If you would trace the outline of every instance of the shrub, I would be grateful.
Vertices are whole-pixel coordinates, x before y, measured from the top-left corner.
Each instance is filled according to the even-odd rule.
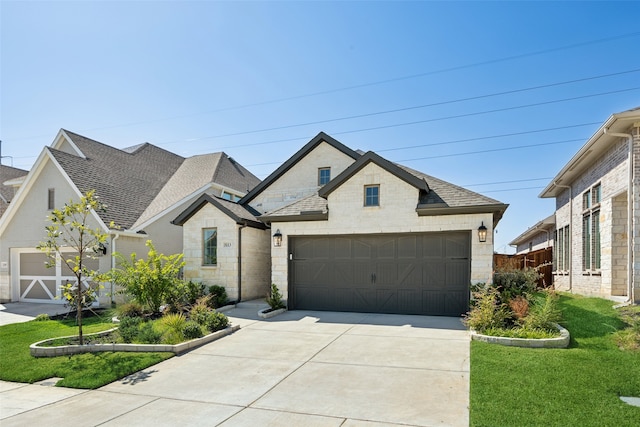
[[[184,337],[183,333],[185,325],[187,321],[186,317],[181,313],[171,313],[162,317],[161,322],[167,329],[168,334],[167,341],[170,342],[180,342]]]
[[[493,277],[493,286],[497,289],[500,294],[500,300],[505,303],[518,296],[525,296],[536,291],[538,280],[541,275],[537,269],[528,267],[523,269],[503,269],[496,272]]]
[[[206,295],[205,289],[205,285],[201,283],[197,283],[192,281],[189,281],[185,283],[183,290],[183,294],[184,302],[191,305],[196,303],[198,299],[199,299]]]
[[[212,311],[208,313],[205,324],[206,328],[211,332],[213,332],[224,329],[229,325],[229,321],[227,316],[220,312]]]
[[[160,313],[160,308],[175,293],[175,289],[182,283],[179,279],[180,270],[184,265],[182,253],[168,256],[157,252],[151,241],[147,240],[146,245],[149,249],[147,260],[137,259],[135,253],[131,254],[129,261],[120,257],[121,267],[110,272],[110,279],[122,288],[121,292],[129,295],[149,309],[153,313]]]
[[[119,318],[128,317],[141,317],[143,314],[143,309],[142,305],[136,302],[130,302],[118,306],[116,309]]]
[[[205,325],[208,314],[211,311],[209,307],[203,299],[200,299],[196,304],[191,307],[189,315],[191,320],[196,322],[201,325]]]
[[[158,344],[162,342],[162,332],[156,330],[154,326],[153,322],[144,322],[140,328],[138,334],[138,341],[142,343],[154,344]]]
[[[228,300],[226,289],[222,286],[217,285],[213,285],[208,288],[209,294],[211,297],[209,301],[211,306],[214,308],[218,308],[223,306],[227,304]]]
[[[34,320],[37,321],[45,321],[50,320],[50,316],[49,315],[45,313],[40,313],[42,314],[37,315]]]
[[[551,291],[545,291],[543,297],[535,298],[529,314],[521,322],[523,328],[530,330],[538,329],[552,331],[556,329],[555,324],[562,319],[561,312],[558,307],[558,297],[556,293]]]
[[[118,331],[122,339],[126,343],[130,343],[134,341],[138,336],[139,330],[142,320],[140,317],[122,317],[118,327]]]
[[[183,331],[184,337],[187,339],[194,339],[199,338],[203,336],[202,328],[197,322],[193,321],[189,321],[185,323]]]
[[[505,306],[499,302],[498,291],[492,288],[488,288],[475,294],[476,301],[475,305],[465,318],[465,323],[471,328],[481,333],[486,330],[491,329],[502,328],[505,324],[505,320],[509,317],[509,313]]]
[[[526,317],[529,313],[529,301],[523,296],[520,295],[511,299],[508,304],[516,320],[519,321]]]
[[[276,310],[281,308],[285,308],[285,304],[282,300],[282,295],[276,285],[272,283],[270,292],[267,296],[266,299],[267,304],[271,307],[272,310]]]

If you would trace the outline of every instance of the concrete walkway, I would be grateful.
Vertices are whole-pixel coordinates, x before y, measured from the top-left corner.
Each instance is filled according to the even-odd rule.
[[[0,326],[8,324],[26,322],[32,320],[40,314],[47,314],[51,316],[62,314],[66,314],[69,312],[69,308],[57,303],[34,303],[15,302],[11,303],[4,303],[0,304]]]
[[[256,316],[257,306],[244,304],[226,313],[241,329],[232,335],[156,365],[94,391],[0,382],[0,423],[3,427],[28,425],[107,426],[135,425],[140,426],[326,426],[467,426],[469,397],[469,335],[458,318],[299,311],[288,312],[268,320],[261,320]]]

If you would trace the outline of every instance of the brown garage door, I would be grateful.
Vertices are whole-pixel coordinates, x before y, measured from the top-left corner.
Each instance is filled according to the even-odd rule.
[[[470,274],[470,232],[447,232],[440,233],[321,236],[306,236],[292,237],[290,241],[290,267],[289,308],[297,309],[412,314],[458,316],[468,311]]]

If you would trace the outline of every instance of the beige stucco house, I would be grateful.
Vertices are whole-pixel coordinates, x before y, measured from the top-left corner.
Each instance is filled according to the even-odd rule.
[[[235,208],[215,198],[204,199],[193,205],[173,222],[184,226],[185,273],[196,279],[208,280],[227,287],[232,298],[237,295],[237,276],[227,274],[227,263],[244,266],[251,262],[256,264],[255,277],[241,280],[243,290],[252,286],[266,294],[270,283],[276,284],[287,301],[289,309],[299,309],[449,315],[460,315],[468,310],[470,282],[488,281],[492,275],[493,230],[508,206],[498,201],[389,161],[372,152],[354,151],[326,134],[320,133],[240,200]],[[217,263],[204,265],[213,249],[210,244],[211,228],[217,232]],[[255,250],[247,258],[239,244],[240,235],[244,249],[249,238]],[[262,229],[260,223],[271,227]]]
[[[556,224],[554,253],[555,285],[557,289],[604,297],[617,297],[624,300],[640,302],[640,108],[611,115],[543,190],[539,197],[556,199],[555,220]]]
[[[555,234],[555,213],[549,216],[530,227],[517,237],[508,244],[516,248],[516,254],[524,254],[553,247]]]
[[[69,200],[76,200],[88,190],[96,190],[96,194],[107,206],[106,212],[94,212],[90,219],[91,227],[101,227],[109,237],[103,256],[92,261],[93,267],[106,272],[116,265],[115,251],[127,257],[132,251],[146,257],[145,242],[150,239],[159,251],[167,254],[182,253],[182,228],[171,224],[172,220],[202,194],[209,194],[236,201],[259,182],[256,177],[224,153],[215,153],[184,158],[148,143],[125,149],[118,149],[63,129],[59,131],[51,146],[45,147],[21,185],[4,215],[0,219],[0,302],[23,301],[60,303],[60,285],[74,277],[61,263],[55,268],[44,268],[45,255],[35,248],[46,236],[44,229],[51,209],[62,207]],[[105,289],[99,301],[104,304],[110,301],[110,289]],[[107,227],[113,221],[118,228]]]

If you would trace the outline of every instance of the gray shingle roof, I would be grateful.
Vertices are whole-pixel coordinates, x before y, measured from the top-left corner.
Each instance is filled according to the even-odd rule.
[[[282,221],[285,218],[289,218],[298,216],[317,219],[326,217],[328,213],[328,203],[326,199],[321,197],[316,194],[313,194],[267,213],[260,216],[261,219],[269,221],[270,220],[278,220]],[[301,220],[299,217],[297,220]]]
[[[138,146],[136,150],[130,153],[104,144],[65,130],[67,135],[86,157],[86,159],[51,148],[47,148],[65,171],[77,187],[82,193],[95,188],[96,193],[107,206],[107,212],[100,214],[107,226],[111,220],[124,229],[129,229],[145,210],[182,163],[184,158],[148,143]]]
[[[212,204],[218,209],[223,212],[239,224],[244,224],[256,228],[265,229],[268,227],[257,218],[258,212],[249,206],[244,206],[237,203],[223,199],[219,197],[207,194],[203,194],[186,209],[176,218],[172,222],[173,224],[182,226],[187,221],[204,206],[207,204]]]
[[[3,182],[25,176],[28,174],[28,171],[4,165],[0,165],[0,217],[8,207],[8,203],[13,199],[15,190],[13,186],[5,186]]]
[[[230,158],[223,152],[215,153],[195,156],[185,159],[181,165],[135,223],[134,227],[142,224],[154,216],[196,191],[213,182],[237,191],[243,194],[260,182],[260,180],[243,167]]]

